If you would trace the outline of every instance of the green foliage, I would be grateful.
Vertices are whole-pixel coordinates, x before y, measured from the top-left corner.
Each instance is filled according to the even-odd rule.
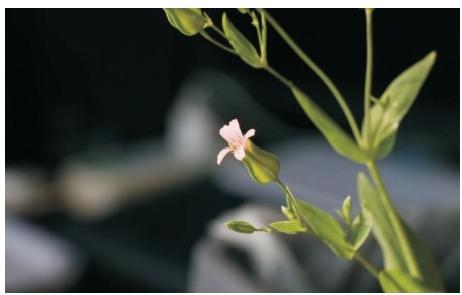
[[[391,222],[386,212],[381,204],[380,198],[374,186],[369,182],[367,178],[363,173],[359,173],[358,178],[358,188],[359,196],[362,206],[368,209],[371,213],[374,219],[372,229],[373,233],[381,248],[384,260],[384,267],[386,270],[391,269],[404,273],[409,274],[409,270],[405,258],[393,229]],[[429,287],[435,290],[443,290],[442,281],[431,252],[417,237],[407,225],[406,223],[400,220],[405,230],[406,235],[411,244],[411,248],[417,260],[418,267],[422,275],[422,278]]]
[[[379,102],[372,107],[370,115],[371,121],[370,133],[368,135],[369,139],[372,143],[372,147],[374,151],[374,158],[378,159],[386,157],[391,151],[395,142],[398,129],[402,120],[407,113],[414,102],[428,75],[436,59],[436,52],[432,51],[428,55],[418,62],[413,65],[403,72],[393,80],[382,95]]]
[[[347,224],[350,224],[351,222],[351,213],[352,205],[351,196],[347,196],[344,200],[343,202],[340,216],[342,217]]]
[[[322,241],[339,257],[349,260],[354,256],[354,249],[347,241],[345,232],[337,221],[329,214],[323,210],[315,206],[297,199],[296,200],[297,208],[301,218],[310,227],[310,231]]]
[[[296,220],[295,214],[294,214],[293,210],[284,206],[281,206],[281,209],[283,213],[288,220]]]
[[[334,120],[323,111],[319,106],[300,90],[296,87],[292,87],[292,91],[297,101],[308,117],[321,132],[337,153],[355,162],[365,164],[368,159],[364,152],[357,145]]]
[[[255,68],[262,68],[266,65],[262,61],[257,51],[251,42],[237,29],[227,17],[225,12],[222,17],[222,24],[223,30],[229,42],[234,49],[237,53],[246,63]]]
[[[274,155],[268,152],[261,149],[251,141],[247,139],[246,155],[243,160],[244,165],[245,165],[252,179],[256,182],[260,184],[267,184],[277,180],[279,176],[279,172],[280,166],[279,159]]]
[[[444,288],[440,272],[439,272],[432,253],[428,247],[423,243],[409,227],[404,221],[403,226],[410,241],[413,252],[417,259],[417,262],[422,274],[422,278],[426,285],[435,290],[443,291]]]
[[[354,249],[358,250],[366,240],[371,230],[373,223],[373,218],[367,209],[363,208],[362,212],[356,216],[353,220],[349,229],[347,239]]]
[[[364,174],[361,171],[358,175],[358,193],[360,201],[362,207],[367,209],[372,215],[374,220],[372,228],[372,231],[382,251],[385,269],[395,269],[407,272],[408,270],[397,239],[392,227],[391,222],[382,204],[376,188],[372,185]]]
[[[270,224],[270,226],[280,232],[288,234],[294,234],[306,232],[307,230],[300,222],[296,221],[277,221],[279,222],[274,222]]]
[[[392,293],[401,292],[437,292],[437,290],[433,289],[426,285],[425,285],[423,281],[408,274],[399,270],[384,270],[379,275],[379,280],[382,287],[385,292],[394,292]]]
[[[203,15],[200,8],[164,8],[167,18],[171,25],[177,29],[183,34],[188,36],[192,36],[197,34],[201,32],[204,28],[206,24],[206,20]]]

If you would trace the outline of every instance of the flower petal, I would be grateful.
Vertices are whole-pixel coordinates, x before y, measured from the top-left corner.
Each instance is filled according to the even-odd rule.
[[[234,119],[230,121],[228,125],[224,125],[219,131],[219,134],[229,143],[234,143],[238,142],[239,143],[243,141],[244,137],[241,130],[237,119]]]
[[[239,146],[235,151],[234,149],[234,155],[237,160],[242,161],[242,160],[245,156],[245,151],[243,146]]]
[[[231,149],[229,147],[225,147],[227,148],[224,148],[218,153],[217,158],[217,164],[220,165],[224,157],[230,152],[231,152]]]
[[[247,138],[249,138],[255,135],[255,129],[251,129],[247,131],[244,137]]]

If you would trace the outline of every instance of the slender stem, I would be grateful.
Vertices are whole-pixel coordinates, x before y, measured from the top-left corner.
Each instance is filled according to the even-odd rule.
[[[358,261],[367,271],[369,271],[374,278],[379,279],[379,270],[370,262],[358,251],[355,254],[354,259]]]
[[[213,23],[210,27],[223,38],[227,40],[227,38],[225,34],[217,27],[216,27]]]
[[[365,75],[364,96],[364,121],[363,138],[363,142],[368,149],[371,143],[369,138],[370,124],[370,101],[372,84],[373,56],[373,48],[372,25],[372,9],[365,9],[366,19],[366,34],[367,46],[366,69]]]
[[[267,65],[263,68],[276,78],[289,88],[291,89],[295,86],[294,85],[291,81],[286,78],[281,74],[269,65]]]
[[[206,39],[211,42],[211,43],[224,50],[232,54],[236,54],[236,53],[233,49],[222,44],[214,39],[208,34],[206,32],[202,31],[200,34]]]
[[[358,143],[362,142],[359,130],[353,115],[345,100],[343,96],[335,85],[331,80],[313,60],[303,52],[303,51],[294,41],[288,34],[277,22],[265,9],[258,9],[261,13],[265,14],[266,19],[281,37],[296,54],[300,58],[324,83],[332,93],[335,98],[340,106],[346,117],[355,138]]]
[[[303,220],[301,219],[301,215],[299,214],[297,206],[295,197],[292,193],[288,186],[283,183],[280,179],[277,179],[276,181],[281,188],[285,195],[287,196],[288,200],[288,204],[289,208],[293,208],[293,209],[298,221],[303,224]]]
[[[367,163],[370,174],[378,190],[379,194],[384,210],[388,216],[390,220],[392,228],[397,238],[401,248],[406,264],[408,267],[411,274],[418,277],[421,277],[421,273],[418,265],[417,260],[413,251],[409,240],[404,230],[402,222],[401,222],[396,209],[392,203],[379,170],[374,160]]]

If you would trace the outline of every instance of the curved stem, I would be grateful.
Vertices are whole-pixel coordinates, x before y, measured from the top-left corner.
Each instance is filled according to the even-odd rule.
[[[362,142],[359,130],[353,115],[346,102],[343,96],[335,85],[331,80],[313,60],[303,52],[303,51],[293,40],[287,33],[268,12],[264,9],[258,9],[261,13],[265,14],[266,19],[281,37],[296,54],[317,76],[321,79],[331,92],[337,101],[345,115],[355,138],[358,143]]]
[[[370,108],[372,81],[373,57],[373,50],[372,27],[372,9],[365,9],[366,19],[366,34],[367,46],[366,69],[365,75],[364,96],[364,117],[363,142],[367,148],[371,145],[369,136],[370,126]]]
[[[392,203],[379,170],[374,160],[367,163],[370,174],[378,190],[384,210],[388,216],[390,220],[392,229],[396,235],[397,239],[403,253],[404,258],[411,274],[418,277],[421,277],[421,273],[418,265],[416,257],[413,251],[409,240],[406,234],[402,223],[399,217],[396,209]]]
[[[370,262],[358,251],[355,254],[354,259],[358,261],[367,271],[369,271],[374,278],[379,279],[379,273],[380,271]]]
[[[208,34],[204,31],[203,30],[200,34],[206,39],[211,42],[211,43],[224,50],[232,54],[236,54],[236,53],[233,49],[222,44],[214,39]]]

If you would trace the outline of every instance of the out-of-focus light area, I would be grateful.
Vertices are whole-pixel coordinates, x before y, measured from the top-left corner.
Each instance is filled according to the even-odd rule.
[[[247,220],[259,226],[284,218],[279,208],[286,200],[276,185],[262,186],[252,182],[243,165],[229,157],[219,166],[215,165],[217,153],[226,144],[218,134],[219,127],[237,117],[244,130],[256,128],[255,142],[278,156],[281,162],[281,175],[297,196],[333,213],[347,194],[351,195],[357,210],[356,176],[361,167],[337,155],[307,119],[287,89],[266,73],[250,68],[239,59],[215,47],[199,36],[186,37],[170,26],[161,9],[6,9],[6,275],[6,291],[14,292],[380,292],[379,284],[356,263],[341,261],[320,242],[310,237],[261,233],[242,235],[229,231],[223,224],[229,220]],[[375,63],[374,68],[374,94],[378,96],[396,75],[435,48],[438,53],[437,62],[413,108],[402,123],[394,153],[379,163],[393,199],[403,217],[432,249],[443,276],[447,291],[458,292],[460,267],[459,202],[459,91],[460,71],[459,9],[415,10],[377,9],[374,14]],[[325,70],[344,93],[357,119],[361,117],[365,51],[364,12],[358,9],[271,9],[272,13],[294,38]],[[346,129],[347,125],[338,105],[323,84],[294,55],[273,30],[269,30],[268,53],[270,63],[294,81]],[[228,14],[247,36],[255,36],[247,17],[228,9]],[[377,265],[381,265],[381,254],[371,236],[362,251]],[[219,24],[221,10],[207,9],[207,13]]]

